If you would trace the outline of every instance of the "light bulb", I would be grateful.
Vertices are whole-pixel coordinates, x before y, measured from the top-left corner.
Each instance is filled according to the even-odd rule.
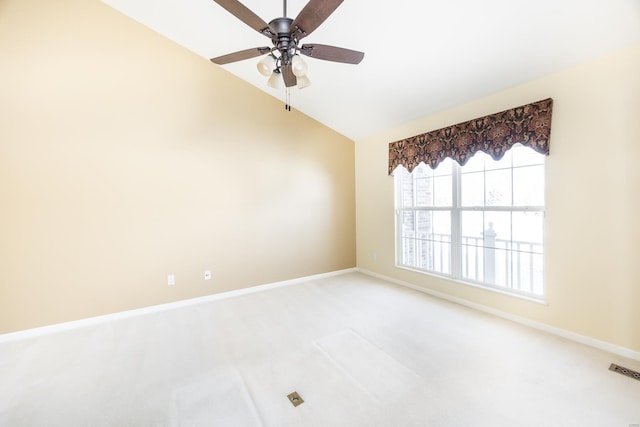
[[[305,75],[304,75],[297,77],[297,85],[298,89],[303,89],[311,85],[310,79]]]
[[[273,71],[267,82],[268,86],[274,89],[280,89],[282,85],[281,73]]]
[[[271,55],[267,55],[258,62],[256,66],[260,74],[266,77],[270,76],[273,70],[274,65],[274,61]]]
[[[307,65],[305,61],[298,55],[294,55],[292,59],[292,69],[293,73],[296,77],[300,77],[305,75],[307,71]]]

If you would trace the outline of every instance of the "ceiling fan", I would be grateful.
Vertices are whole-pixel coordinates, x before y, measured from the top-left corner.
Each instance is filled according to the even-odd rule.
[[[221,65],[256,57],[267,54],[258,64],[258,71],[262,74],[270,77],[268,85],[276,88],[281,75],[286,88],[297,86],[301,88],[310,85],[309,80],[306,75],[306,64],[301,60],[300,54],[313,58],[330,61],[351,64],[357,64],[361,62],[364,56],[363,52],[321,44],[304,44],[300,46],[300,40],[309,35],[321,25],[335,10],[344,0],[310,0],[295,19],[287,18],[287,2],[283,0],[283,17],[273,19],[268,24],[237,0],[213,0],[218,4],[253,29],[271,39],[273,47],[266,46],[248,49],[228,54],[211,59],[212,62]]]

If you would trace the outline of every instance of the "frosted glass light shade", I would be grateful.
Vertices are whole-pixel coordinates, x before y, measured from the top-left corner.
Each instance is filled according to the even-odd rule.
[[[266,77],[270,76],[273,70],[274,66],[274,61],[271,55],[267,55],[258,62],[256,66],[257,66],[258,72],[262,75]]]
[[[281,78],[281,74],[280,73],[272,72],[272,73],[267,82],[268,86],[274,89],[279,89],[281,88],[283,83]]]
[[[300,77],[305,75],[307,71],[307,67],[308,68],[306,63],[299,55],[295,55],[292,59],[292,69],[293,73],[296,77]]]
[[[297,85],[298,89],[303,89],[311,85],[310,79],[305,75],[304,75],[297,77]]]

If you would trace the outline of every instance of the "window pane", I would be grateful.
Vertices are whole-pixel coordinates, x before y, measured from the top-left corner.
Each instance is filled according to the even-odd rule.
[[[430,167],[426,166],[429,170],[431,170],[434,176],[436,176],[451,175],[452,173],[453,164],[453,160],[449,158],[445,158],[437,167],[435,170],[431,169]]]
[[[415,237],[415,228],[414,213],[411,211],[403,211],[401,214],[401,221],[402,237]]]
[[[478,206],[484,206],[484,172],[476,172],[474,173],[463,173],[461,176],[461,205],[465,207]]]
[[[402,211],[400,217],[401,243],[402,246],[399,255],[400,263],[407,266],[415,267],[417,266],[416,257],[417,252],[416,247],[416,226],[415,215],[413,211]]]
[[[543,289],[542,282],[543,278],[542,263],[543,254],[537,254],[528,252],[512,251],[512,288],[524,292],[542,295]]]
[[[510,249],[511,235],[511,212],[505,212],[485,211],[484,220],[485,220],[484,233],[485,246],[506,249]]]
[[[478,152],[473,155],[461,169],[462,174],[463,173],[476,172],[480,171],[484,171],[484,161],[486,154],[482,152]]]
[[[451,206],[452,192],[452,180],[450,171],[446,174],[441,172],[439,167],[438,172],[434,171],[422,162],[413,172],[413,185],[412,192],[415,191],[415,206],[420,207],[447,206]]]
[[[451,215],[450,211],[433,211],[433,233],[437,235],[444,235],[449,236],[448,239],[450,242],[451,230]]]
[[[485,263],[485,281],[488,283],[507,288],[511,288],[512,284],[512,262],[511,251],[503,249],[495,249],[491,251],[488,251]]]
[[[482,153],[485,158],[485,170],[495,170],[499,169],[510,168],[512,163],[512,150],[508,150],[504,155],[502,159],[496,161],[490,156],[488,154]]]
[[[445,240],[433,241],[433,254],[432,265],[429,269],[435,272],[446,274],[451,274],[451,243]]]
[[[514,212],[512,216],[512,232],[514,244],[515,246],[516,242],[526,245],[534,245],[539,248],[535,252],[540,252],[543,241],[543,216],[542,212]],[[533,251],[533,246],[525,250]],[[519,250],[519,248],[514,247],[514,250]]]
[[[520,144],[515,144],[511,149],[513,159],[513,163],[514,167],[520,166],[533,165],[542,165],[544,162],[544,155],[537,152],[531,148],[524,146]]]
[[[417,237],[424,239],[430,239],[433,232],[432,219],[432,211],[416,211],[417,223]]]
[[[450,211],[432,211],[431,213],[433,232],[430,237],[432,242],[431,247],[429,269],[433,271],[448,274],[451,272],[451,215]]]
[[[480,211],[463,211],[461,214],[461,248],[462,264],[461,269],[462,273],[462,277],[476,281],[484,281],[484,239],[483,233],[484,221],[484,214]]]
[[[504,169],[502,170],[487,171],[485,174],[485,202],[487,206],[512,206],[511,169]]]
[[[484,213],[480,211],[463,211],[461,214],[461,226],[462,240],[463,244],[483,245],[484,235]]]
[[[400,261],[402,265],[413,267],[417,267],[416,258],[416,240],[412,238],[402,238],[402,249],[400,255]]]
[[[423,163],[421,163],[413,170],[412,174],[414,178],[422,178],[427,177],[432,175],[432,169],[427,166]]]
[[[532,166],[516,168],[513,171],[513,184],[514,206],[544,206],[544,168],[541,164],[540,166]]]
[[[395,173],[396,179],[400,180],[400,198],[399,202],[401,207],[409,207],[413,206],[414,192],[413,179],[412,175],[403,167],[397,167]]]
[[[472,244],[465,244],[464,239],[461,248],[462,264],[461,269],[463,278],[469,279],[475,281],[484,281],[484,256],[485,248]]]
[[[429,175],[429,177],[416,178],[414,182],[416,206],[433,206],[433,196],[432,183],[432,179]]]
[[[416,257],[417,263],[416,267],[423,269],[431,269],[432,261],[433,241],[424,239],[417,242],[417,252]]]
[[[446,176],[439,176],[434,178],[434,198],[435,206],[444,207],[448,207],[452,206],[452,178],[450,174]]]
[[[403,237],[402,242],[402,247],[399,260],[402,265],[448,274],[451,272],[451,211],[405,211],[400,214]]]
[[[544,279],[543,254],[536,254],[532,257],[533,267],[533,281],[532,288],[530,292],[536,295],[540,296],[544,295]]]

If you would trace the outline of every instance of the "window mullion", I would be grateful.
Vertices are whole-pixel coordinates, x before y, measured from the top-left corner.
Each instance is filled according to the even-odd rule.
[[[461,167],[457,162],[453,162],[452,173],[452,192],[451,225],[451,264],[451,272],[454,277],[461,278],[462,276],[462,271],[461,222],[461,212],[460,208],[461,196]]]

